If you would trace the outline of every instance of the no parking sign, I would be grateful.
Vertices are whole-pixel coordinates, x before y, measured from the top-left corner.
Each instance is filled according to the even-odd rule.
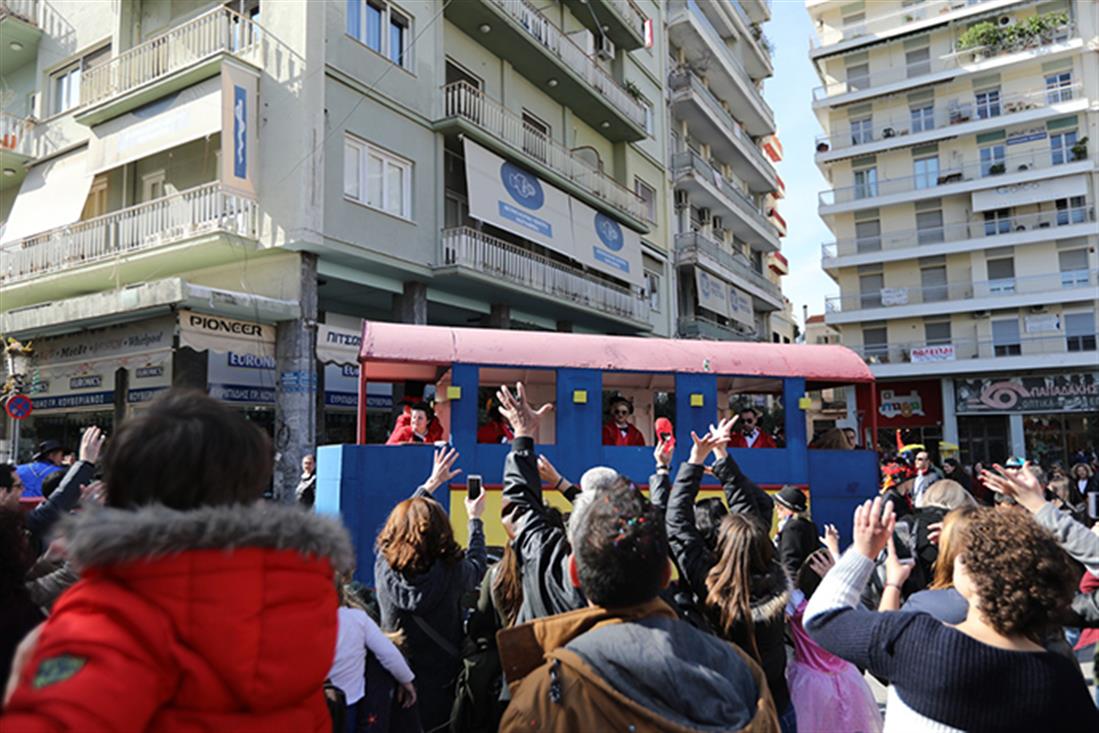
[[[33,410],[33,404],[31,398],[22,394],[16,394],[9,397],[5,403],[5,411],[7,415],[15,420],[22,420],[29,416]]]

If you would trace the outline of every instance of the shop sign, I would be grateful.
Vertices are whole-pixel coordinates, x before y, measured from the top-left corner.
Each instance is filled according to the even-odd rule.
[[[113,405],[115,395],[113,391],[91,393],[71,394],[47,397],[34,397],[34,407],[37,411],[79,408],[93,406]]]
[[[879,428],[907,428],[940,425],[942,420],[941,382],[937,379],[896,382],[878,383],[877,407]]]
[[[992,378],[955,380],[956,413],[1015,412],[1099,412],[1099,372],[1093,372],[1036,377]]]
[[[953,344],[940,345],[917,347],[910,350],[909,354],[911,363],[917,363],[955,361],[955,350]]]
[[[162,377],[164,374],[164,367],[160,365],[154,366],[140,367],[135,370],[135,379],[149,379]]]
[[[909,301],[907,288],[881,288],[881,302],[883,306],[907,305]]]
[[[98,388],[102,386],[102,376],[97,374],[95,375],[90,375],[74,377],[69,380],[69,386],[70,390],[74,390]]]
[[[273,360],[275,356],[275,326],[240,320],[186,310],[180,310],[179,315],[179,331],[180,345],[189,347],[197,351],[205,351],[225,353],[234,353],[241,357],[246,355]]]
[[[921,394],[914,390],[906,394],[897,394],[892,390],[883,390],[880,397],[879,413],[886,418],[921,416],[925,416]]]
[[[1046,139],[1047,133],[1044,128],[1032,128],[1034,129],[1015,131],[1009,134],[1006,139],[1006,145],[1016,145]]]

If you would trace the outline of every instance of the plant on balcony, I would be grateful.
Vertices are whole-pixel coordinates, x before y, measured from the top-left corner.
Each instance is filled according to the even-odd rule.
[[[1088,137],[1083,137],[1072,146],[1071,151],[1073,155],[1073,159],[1077,161],[1083,160],[1087,158],[1088,151],[1087,150]]]
[[[992,47],[998,44],[1002,36],[1000,29],[993,23],[989,21],[983,21],[972,26],[961,35],[958,42],[958,46],[960,50],[984,47]]]
[[[996,163],[989,166],[988,171],[990,175],[996,175],[1004,173],[1006,169],[1005,164],[1001,163]]]
[[[642,97],[642,93],[639,87],[632,81],[627,81],[625,84],[625,90],[633,99],[637,100]]]

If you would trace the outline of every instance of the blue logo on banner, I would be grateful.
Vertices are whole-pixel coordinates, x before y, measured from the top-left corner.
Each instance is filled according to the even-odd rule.
[[[623,248],[624,244],[624,238],[621,226],[614,220],[601,213],[596,213],[594,223],[594,227],[597,235],[606,247],[615,252],[617,252]]]
[[[707,298],[711,297],[712,287],[709,277],[705,272],[699,272],[699,282],[701,289],[703,298]]]
[[[233,133],[234,155],[234,175],[241,179],[247,179],[247,154],[246,145],[247,123],[247,99],[246,90],[238,85],[234,85],[234,118]]]
[[[512,221],[544,237],[549,238],[553,237],[552,225],[548,222],[541,218],[533,215],[504,201],[498,201],[498,208],[501,217]]]
[[[515,201],[526,208],[533,210],[541,209],[545,202],[544,192],[539,180],[534,176],[509,162],[503,162],[500,171],[501,180],[505,188]]]

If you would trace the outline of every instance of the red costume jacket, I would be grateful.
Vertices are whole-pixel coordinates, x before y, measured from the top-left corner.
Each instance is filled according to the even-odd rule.
[[[775,448],[777,447],[772,437],[761,429],[755,443],[750,447],[755,448]],[[748,448],[746,437],[740,431],[734,433],[728,445],[731,448]]]
[[[613,420],[605,424],[603,428],[603,445],[610,446],[644,446],[645,442],[644,437],[640,431],[632,425],[628,425],[625,434],[619,428]]]
[[[410,415],[403,414],[398,417],[394,428],[386,443],[387,445],[419,443],[431,444],[445,440],[442,426],[436,417],[429,422],[426,438],[422,441],[417,440],[410,424]]]

